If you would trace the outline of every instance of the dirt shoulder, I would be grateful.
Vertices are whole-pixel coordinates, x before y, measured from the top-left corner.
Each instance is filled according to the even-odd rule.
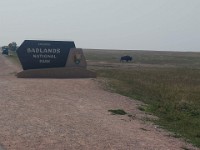
[[[2,55],[0,57],[0,119],[0,143],[4,149],[9,150],[69,150],[95,150],[109,149],[117,150],[130,150],[134,149],[163,150],[170,149],[168,150],[187,149],[197,149],[186,143],[182,140],[172,137],[170,133],[164,131],[151,123],[147,121],[147,115],[137,109],[137,108],[141,103],[120,95],[103,90],[101,86],[98,83],[98,79],[22,79],[16,78],[14,74],[20,70],[20,69],[10,62]],[[117,108],[123,109],[127,112],[132,115],[132,117],[115,115],[111,115],[108,111],[110,109],[119,109]]]

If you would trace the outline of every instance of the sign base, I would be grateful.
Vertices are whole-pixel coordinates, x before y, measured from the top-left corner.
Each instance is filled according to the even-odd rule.
[[[93,72],[85,69],[86,68],[68,67],[63,67],[61,68],[57,68],[39,69],[33,69],[25,70],[21,72],[19,72],[16,76],[19,78],[96,78],[96,73]]]

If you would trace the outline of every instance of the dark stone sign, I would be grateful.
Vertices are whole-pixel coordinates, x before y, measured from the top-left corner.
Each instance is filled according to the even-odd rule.
[[[29,40],[25,40],[17,50],[17,53],[20,61],[24,70],[32,69],[51,68],[65,67],[66,62],[68,57],[69,52],[71,48],[75,48],[75,45],[73,41],[45,41]]]

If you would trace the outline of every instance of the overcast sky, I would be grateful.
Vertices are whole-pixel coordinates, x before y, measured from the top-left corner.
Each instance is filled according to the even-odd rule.
[[[15,40],[19,46],[25,39],[54,40],[75,41],[76,47],[83,48],[88,48],[121,49],[155,50],[186,51],[200,51],[200,0],[0,0],[0,46],[6,45]]]

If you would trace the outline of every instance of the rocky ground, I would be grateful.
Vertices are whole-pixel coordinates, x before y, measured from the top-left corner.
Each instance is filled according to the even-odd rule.
[[[0,139],[1,149],[10,150],[104,150],[168,150],[189,149],[193,150],[197,149],[188,144],[183,140],[173,137],[173,135],[167,132],[150,122],[149,119],[156,118],[145,114],[145,113],[138,110],[138,106],[142,105],[142,103],[117,94],[105,91],[99,84],[99,79],[21,79],[15,77],[16,72],[20,72],[20,68],[8,61],[6,57],[1,55],[0,58]],[[107,111],[111,109],[122,109],[128,112],[129,116],[113,115]]]

